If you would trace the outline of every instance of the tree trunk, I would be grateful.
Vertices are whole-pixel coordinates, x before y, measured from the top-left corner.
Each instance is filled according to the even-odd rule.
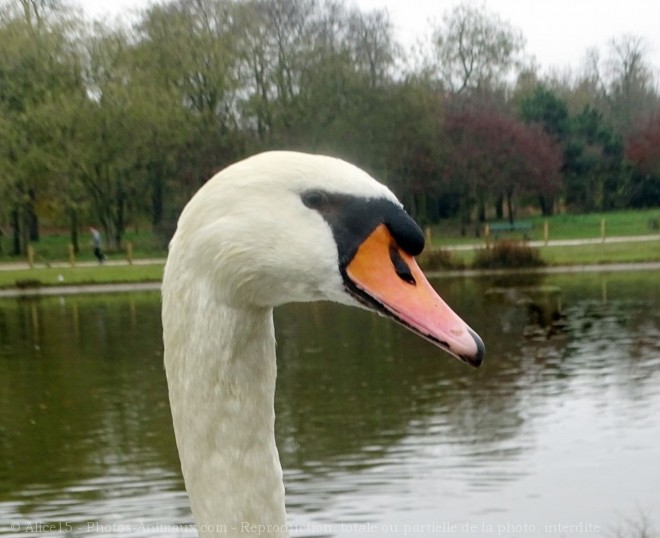
[[[18,207],[14,207],[11,212],[11,217],[13,237],[12,246],[12,255],[17,256],[24,254],[22,246],[21,235],[21,226],[20,211]]]
[[[153,186],[151,199],[152,203],[152,213],[151,218],[153,226],[157,226],[161,223],[163,216],[163,195],[164,187],[162,179],[159,178],[154,181]]]
[[[471,221],[471,213],[473,206],[473,199],[471,199],[470,194],[468,187],[465,187],[461,195],[460,204],[461,226],[461,236],[467,236],[467,228]]]
[[[411,193],[406,196],[409,200],[409,204],[408,208],[411,215],[415,220],[418,220],[418,214],[416,200],[414,193]]]
[[[70,224],[70,235],[71,243],[73,246],[74,253],[78,254],[80,249],[79,248],[78,223],[78,214],[76,208],[72,208],[69,210]]]
[[[498,220],[502,220],[504,215],[504,198],[501,194],[497,198],[495,206],[496,213],[496,217]]]
[[[539,195],[539,206],[541,210],[543,216],[552,216],[554,211],[553,212],[554,201],[553,197],[547,197],[543,195]]]
[[[35,210],[36,200],[36,195],[34,189],[28,189],[28,200],[26,204],[25,210],[26,228],[29,240],[32,241],[39,241],[40,237],[39,230],[39,220]]]
[[[508,218],[510,223],[513,224],[514,222],[513,196],[513,191],[508,191],[506,195],[507,208],[508,212]]]
[[[420,201],[418,209],[420,210],[420,214],[418,216],[418,220],[423,227],[429,223],[428,212],[428,203],[427,194],[424,190],[420,194]]]
[[[30,231],[29,227],[30,225],[30,221],[29,214],[25,206],[23,209],[23,222],[21,228],[21,252],[23,255],[27,254],[27,247],[30,242]]]
[[[125,223],[126,197],[124,192],[117,193],[114,224],[114,246],[117,250],[121,249],[122,241],[125,230]]]
[[[166,174],[165,169],[166,167],[160,162],[150,163],[148,167],[149,181],[150,185],[151,219],[152,224],[155,228],[161,223],[164,213],[164,191],[165,189],[164,178]]]

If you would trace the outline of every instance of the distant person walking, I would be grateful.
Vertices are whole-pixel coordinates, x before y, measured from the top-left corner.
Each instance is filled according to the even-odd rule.
[[[90,232],[92,236],[93,247],[93,251],[95,256],[101,265],[105,259],[105,255],[102,250],[101,243],[101,235],[98,229],[97,230],[94,226],[90,227]]]

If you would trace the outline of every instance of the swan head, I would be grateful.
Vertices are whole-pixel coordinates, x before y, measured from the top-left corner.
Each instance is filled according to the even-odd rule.
[[[472,366],[478,366],[484,357],[484,345],[476,333],[451,310],[433,289],[414,260],[424,247],[424,234],[390,190],[361,169],[337,158],[292,152],[266,152],[229,166],[209,180],[195,195],[182,212],[170,248],[167,266],[184,265],[171,273],[191,275],[198,289],[206,290],[208,300],[219,301],[233,308],[270,308],[289,302],[324,300],[365,307],[395,320]]]

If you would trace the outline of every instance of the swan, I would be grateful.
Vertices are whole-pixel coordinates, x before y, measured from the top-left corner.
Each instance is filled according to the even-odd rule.
[[[472,366],[478,366],[484,357],[484,346],[477,334],[450,309],[431,287],[413,257],[423,251],[424,235],[390,190],[360,169],[338,158],[283,151],[262,153],[226,167],[200,188],[183,210],[169,248],[162,286],[162,316],[165,366],[174,430],[184,481],[199,534],[230,536],[288,536],[282,471],[274,438],[276,366],[273,308],[286,302],[326,300],[370,309],[395,320]]]

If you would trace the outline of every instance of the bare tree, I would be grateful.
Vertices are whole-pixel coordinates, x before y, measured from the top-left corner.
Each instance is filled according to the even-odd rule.
[[[454,94],[461,94],[470,89],[478,89],[495,86],[502,82],[519,63],[524,44],[524,40],[521,32],[495,14],[489,13],[482,9],[466,3],[458,5],[443,17],[443,24],[433,31],[433,41],[435,56],[432,67],[446,88]]]
[[[658,99],[654,87],[653,74],[646,60],[648,46],[643,37],[629,34],[611,40],[609,46],[609,54],[605,63],[605,71],[607,79],[607,95],[613,120],[623,133],[629,132],[641,118],[646,117],[659,106]]]

